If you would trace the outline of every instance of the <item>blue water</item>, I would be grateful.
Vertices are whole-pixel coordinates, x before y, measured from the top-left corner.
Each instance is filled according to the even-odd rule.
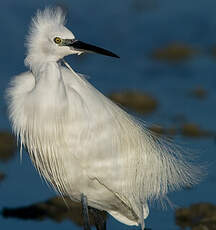
[[[172,0],[154,1],[153,7],[136,9],[135,4],[138,0],[115,0],[105,1],[93,0],[89,1],[79,0],[63,1],[69,12],[67,26],[72,30],[78,39],[110,49],[120,56],[120,60],[94,55],[87,55],[79,57],[68,57],[67,59],[75,70],[90,76],[89,81],[105,94],[122,89],[135,89],[142,90],[151,94],[159,100],[159,106],[156,112],[143,118],[148,124],[155,123],[170,126],[174,125],[173,118],[179,114],[183,114],[189,122],[195,122],[203,128],[215,131],[216,127],[215,119],[216,115],[215,103],[216,99],[216,59],[210,55],[209,49],[216,44],[216,0]],[[23,62],[25,55],[24,43],[30,19],[37,9],[52,4],[54,1],[42,0],[35,1],[23,0],[19,1],[9,0],[1,2],[0,10],[1,32],[1,41],[0,96],[0,130],[10,130],[4,96],[4,92],[12,76],[26,70]],[[24,154],[22,165],[17,154],[16,158],[6,164],[0,164],[0,170],[6,173],[7,177],[0,185],[0,208],[22,206],[45,200],[55,195],[53,191],[42,181],[31,164],[27,154]],[[216,178],[215,155],[216,146],[214,138],[195,139],[176,136],[175,141],[184,143],[198,155],[202,161],[209,162],[208,175],[202,183],[190,190],[186,190],[171,194],[170,199],[179,206],[185,206],[202,201],[215,203],[216,188],[215,183]],[[152,52],[156,49],[178,41],[186,44],[199,51],[196,56],[186,61],[171,63],[164,61],[158,61],[151,58]],[[7,229],[60,229],[79,229],[69,221],[58,224],[49,220],[40,222],[11,219],[3,219],[0,215],[0,229]],[[146,224],[154,230],[169,230],[178,229],[174,220],[174,210],[161,211],[160,209],[152,208]],[[199,100],[189,96],[190,90],[200,85],[208,91],[207,99]],[[110,217],[108,223],[108,229],[135,229],[119,223]]]

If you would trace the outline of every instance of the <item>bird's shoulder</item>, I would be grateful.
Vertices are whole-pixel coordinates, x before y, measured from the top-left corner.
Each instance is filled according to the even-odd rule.
[[[13,92],[22,92],[33,88],[35,84],[35,79],[32,73],[33,72],[27,71],[14,76],[10,82],[8,90],[8,93]]]

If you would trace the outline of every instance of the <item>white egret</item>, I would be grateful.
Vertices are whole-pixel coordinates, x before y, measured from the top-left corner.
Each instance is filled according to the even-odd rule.
[[[8,90],[9,102],[9,114],[13,130],[20,140],[22,146],[26,147],[35,166],[39,172],[60,194],[69,196],[72,200],[82,202],[85,207],[87,200],[90,207],[106,211],[119,221],[128,225],[140,225],[144,230],[144,220],[149,214],[148,203],[154,199],[161,199],[165,197],[169,190],[191,185],[197,182],[200,173],[199,168],[187,160],[170,144],[157,138],[144,128],[143,125],[98,91],[81,75],[73,71],[67,63],[63,67],[62,62],[64,56],[86,52],[94,52],[110,56],[117,57],[114,53],[76,40],[72,32],[65,27],[65,16],[60,8],[52,9],[48,8],[43,11],[38,11],[32,22],[27,40],[27,56],[24,63],[31,70],[14,77]]]

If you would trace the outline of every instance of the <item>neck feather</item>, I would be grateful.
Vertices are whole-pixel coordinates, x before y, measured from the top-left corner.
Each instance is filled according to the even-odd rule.
[[[39,53],[35,51],[31,51],[25,59],[25,64],[33,73],[37,73],[38,72],[48,64],[48,63],[52,62],[56,62],[61,58],[59,57],[50,55],[50,56],[45,55],[43,52],[39,52]]]
[[[66,101],[67,97],[67,94],[65,85],[64,80],[62,74],[61,67],[60,63],[54,62],[47,62],[40,66],[41,67],[37,69],[37,72],[33,72],[33,74],[35,78],[35,84],[34,93],[36,93],[37,97],[40,98],[44,98],[44,99],[47,105],[48,102],[53,102],[53,104],[57,103],[61,103],[62,101]],[[43,104],[42,100],[40,103]]]

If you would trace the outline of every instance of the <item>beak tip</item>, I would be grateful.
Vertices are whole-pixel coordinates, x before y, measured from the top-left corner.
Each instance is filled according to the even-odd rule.
[[[116,55],[112,56],[119,59],[121,57],[115,54]]]

